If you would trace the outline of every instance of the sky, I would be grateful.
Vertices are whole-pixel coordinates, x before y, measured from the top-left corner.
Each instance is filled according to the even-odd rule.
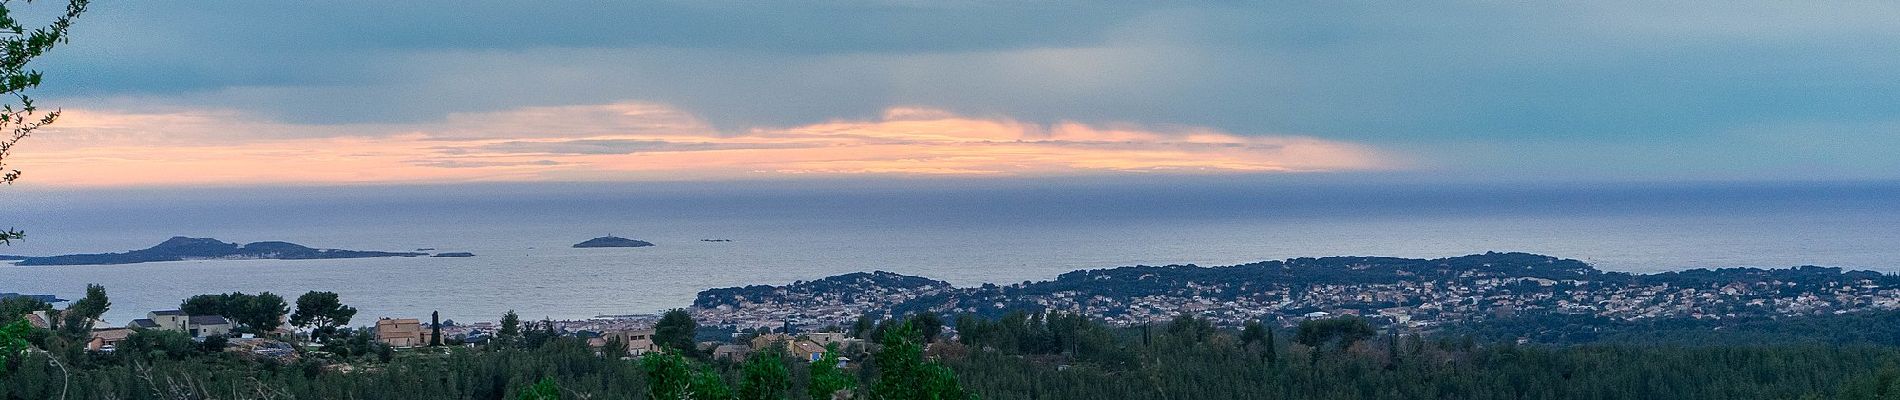
[[[796,180],[817,177],[1125,177],[1155,179],[1185,175],[1312,175],[1348,180],[1393,175],[1422,180],[1653,181],[1900,180],[1900,18],[1900,2],[1536,2],[721,1],[523,2],[417,0],[399,2],[101,1],[82,17],[69,43],[35,63],[48,80],[33,95],[66,115],[16,149],[8,165],[27,171],[17,186],[80,187],[610,181]]]

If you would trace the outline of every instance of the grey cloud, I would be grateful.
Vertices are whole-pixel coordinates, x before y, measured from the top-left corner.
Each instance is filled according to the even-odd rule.
[[[74,42],[46,59],[48,105],[71,106],[136,99],[156,104],[235,108],[291,122],[318,124],[434,121],[452,113],[494,111],[530,106],[646,101],[675,105],[728,132],[842,119],[872,119],[887,106],[930,106],[979,117],[1004,116],[1042,123],[1064,120],[1207,126],[1241,134],[1299,134],[1389,147],[1453,151],[1465,144],[1542,146],[1563,141],[1582,151],[1634,157],[1650,154],[1632,146],[1652,136],[1689,144],[1723,142],[1739,131],[1811,122],[1851,124],[1900,118],[1900,81],[1890,77],[1900,64],[1900,4],[1821,5],[1783,2],[1379,3],[1229,2],[689,2],[224,2],[206,3],[100,3],[76,31]],[[1713,146],[1712,162],[1741,166],[1802,162],[1766,147]],[[1491,157],[1452,157],[1450,168],[1504,171],[1545,158],[1502,152]],[[1568,160],[1556,170],[1590,170],[1587,160]],[[1860,162],[1899,158],[1855,153]]]

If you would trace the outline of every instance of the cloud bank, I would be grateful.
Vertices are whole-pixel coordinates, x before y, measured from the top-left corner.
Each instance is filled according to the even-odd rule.
[[[273,2],[208,0],[184,7],[162,2],[95,3],[68,43],[33,66],[48,73],[39,99],[47,106],[177,117],[178,112],[223,118],[223,143],[361,135],[385,137],[404,125],[430,139],[533,139],[563,131],[569,141],[629,133],[659,135],[711,131],[748,135],[754,127],[801,128],[839,121],[880,122],[893,106],[945,110],[970,119],[1015,121],[1049,130],[1072,123],[1110,131],[1124,123],[1173,134],[1179,124],[1242,136],[1294,133],[1327,141],[1362,144],[1433,160],[1432,177],[1549,180],[1900,179],[1899,124],[1900,56],[1900,2],[1816,4],[1761,0],[1721,2],[1223,2],[800,0],[774,2],[696,1],[540,1]],[[487,151],[616,154],[754,151],[812,152],[688,138],[664,143],[598,142],[493,144]],[[531,114],[630,101],[645,103],[648,127],[613,125],[589,133],[582,127],[614,114],[569,114],[560,122]],[[495,130],[487,118],[569,125]]]
[[[973,117],[927,108],[890,108],[877,118],[721,132],[687,113],[662,104],[625,102],[598,105],[533,107],[486,113],[462,113],[432,123],[315,125],[279,122],[230,111],[123,112],[85,109],[67,110],[67,117],[31,143],[32,149],[19,155],[19,164],[30,166],[25,184],[59,186],[322,184],[478,182],[493,181],[606,181],[738,179],[826,176],[1060,176],[1065,175],[1271,173],[1380,170],[1403,167],[1402,159],[1361,144],[1297,136],[1239,135],[1203,127],[1068,123],[1038,124],[1001,117]]]

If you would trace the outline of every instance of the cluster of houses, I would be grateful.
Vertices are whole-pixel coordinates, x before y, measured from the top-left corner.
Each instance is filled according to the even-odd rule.
[[[777,346],[793,358],[811,362],[817,362],[831,345],[842,349],[864,346],[864,340],[850,337],[843,333],[806,333],[795,335],[776,333],[760,334],[751,338],[747,344],[726,344],[716,345],[713,349],[714,358],[736,361],[742,361],[753,352]]]
[[[732,343],[706,342],[699,345],[717,359],[742,361],[757,351],[776,347],[791,357],[808,361],[818,361],[831,345],[843,349],[860,349],[865,341],[844,334],[826,332],[791,335],[780,333],[770,333],[736,336]],[[649,319],[627,319],[620,320],[560,321],[555,323],[562,332],[585,339],[590,346],[600,351],[606,351],[610,343],[617,342],[625,347],[624,357],[638,357],[662,349],[654,340],[655,329],[651,327]],[[428,324],[414,318],[383,318],[374,323],[376,341],[395,348],[404,348],[428,346],[433,331]],[[478,323],[471,325],[456,325],[444,324],[441,334],[444,341],[474,345],[487,339],[497,328],[491,323]]]
[[[178,310],[149,311],[147,318],[135,319],[122,327],[99,327],[99,321],[94,321],[94,328],[87,341],[86,348],[93,351],[112,351],[124,340],[137,330],[166,330],[184,333],[196,339],[214,336],[228,336],[234,328],[233,323],[221,316],[213,315],[190,315]],[[25,318],[32,325],[39,328],[51,328],[53,319],[58,318],[58,311],[34,311]]]
[[[95,326],[86,344],[88,351],[112,352],[134,332],[156,330],[180,332],[197,340],[224,336],[247,351],[272,354],[292,352],[289,343],[254,338],[249,334],[233,337],[235,324],[221,315],[191,315],[179,310],[149,311],[145,318],[134,319],[123,326],[107,326],[101,321],[93,321]],[[811,362],[818,361],[829,348],[865,350],[866,341],[841,333],[819,332],[794,334],[776,333],[736,334],[732,342],[702,342],[700,348],[719,360],[743,361],[758,351],[776,348],[791,357]],[[582,321],[564,321],[555,325],[566,334],[585,339],[590,346],[603,352],[615,342],[625,347],[625,357],[635,357],[662,350],[655,340],[651,317]],[[374,322],[374,340],[394,348],[426,347],[438,331],[425,322],[412,318],[381,318]],[[450,321],[439,330],[444,341],[472,345],[486,341],[497,328],[492,321],[460,326]],[[60,311],[36,311],[24,317],[34,327],[51,329]]]

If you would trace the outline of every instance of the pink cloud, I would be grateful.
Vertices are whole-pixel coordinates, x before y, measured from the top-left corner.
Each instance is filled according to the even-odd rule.
[[[585,180],[681,180],[859,175],[922,176],[1041,176],[1174,173],[1179,174],[1268,173],[1380,170],[1404,167],[1395,157],[1360,144],[1298,136],[1237,135],[1206,128],[1063,122],[1045,125],[1000,118],[976,118],[928,108],[892,108],[877,120],[838,120],[801,126],[751,129],[735,134],[718,132],[688,113],[649,103],[618,103],[601,105],[527,108],[489,113],[459,114],[438,122],[413,124],[304,125],[275,122],[217,110],[144,113],[69,108],[62,122],[26,142],[15,161],[29,174],[21,184],[55,186],[201,185],[378,183]]]

